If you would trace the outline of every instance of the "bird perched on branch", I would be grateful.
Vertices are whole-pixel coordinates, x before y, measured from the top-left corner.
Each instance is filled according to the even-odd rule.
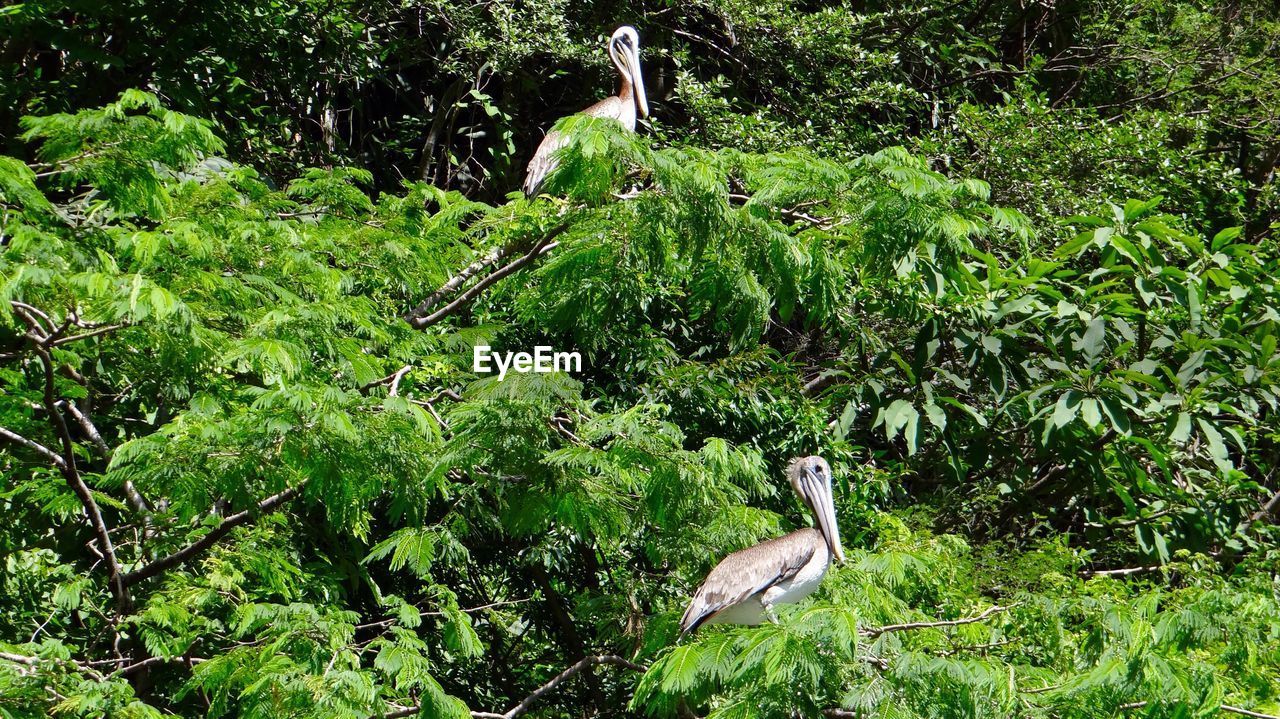
[[[639,35],[632,26],[622,26],[615,31],[608,42],[607,51],[621,77],[621,88],[618,94],[604,99],[580,112],[589,116],[614,119],[629,131],[634,131],[637,117],[647,117],[649,110],[641,70],[639,54]],[[536,196],[547,176],[558,165],[554,154],[566,145],[568,140],[562,133],[552,130],[545,136],[528,165],[526,177],[523,187],[526,196]]]
[[[798,530],[727,555],[709,574],[695,593],[681,621],[681,634],[693,631],[705,623],[759,624],[766,619],[773,619],[773,604],[795,603],[811,594],[821,583],[833,557],[841,563],[845,559],[837,526],[832,493],[832,477],[830,465],[818,455],[792,460],[786,471],[790,484],[815,517],[815,526]]]

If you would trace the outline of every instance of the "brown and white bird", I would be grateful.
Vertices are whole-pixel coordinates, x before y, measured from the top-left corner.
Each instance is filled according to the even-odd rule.
[[[693,631],[703,624],[717,623],[758,624],[773,617],[774,604],[795,603],[811,594],[821,583],[833,557],[840,562],[845,561],[834,509],[831,468],[819,455],[792,460],[786,471],[790,484],[814,515],[816,526],[798,530],[728,555],[710,573],[695,593],[681,621],[681,634]]]
[[[621,26],[612,34],[607,46],[608,54],[621,75],[621,89],[617,95],[606,98],[585,109],[580,113],[594,117],[615,119],[629,131],[634,131],[637,117],[647,117],[649,110],[641,70],[639,54],[639,35],[632,26]],[[554,130],[547,133],[528,165],[526,177],[523,187],[526,196],[533,197],[538,193],[547,176],[557,165],[555,153],[566,145],[568,138]]]

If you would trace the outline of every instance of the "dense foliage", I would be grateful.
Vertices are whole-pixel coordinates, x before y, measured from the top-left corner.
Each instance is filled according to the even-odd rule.
[[[791,2],[603,3],[88,3],[35,1],[1,8],[0,302],[0,717],[480,717],[1044,717],[1280,715],[1280,350],[1275,168],[1280,160],[1280,14],[1267,3],[964,3],[823,7]],[[681,638],[676,624],[693,589],[719,557],[808,521],[780,473],[789,458],[812,452],[831,460],[848,562],[830,571],[818,593],[762,627],[710,626]],[[576,116],[559,123],[571,141],[540,198],[508,194],[543,129],[613,83],[599,38],[621,20],[640,27],[657,119],[638,134]],[[484,375],[472,370],[473,346],[507,351],[543,345],[582,352],[581,373]]]

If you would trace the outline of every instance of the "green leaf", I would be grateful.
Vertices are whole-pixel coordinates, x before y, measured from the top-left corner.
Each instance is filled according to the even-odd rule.
[[[1145,201],[1140,201],[1131,199],[1127,200],[1124,206],[1124,218],[1126,222],[1131,222],[1147,214],[1161,203],[1163,199],[1159,194]]]
[[[1189,440],[1192,427],[1191,418],[1189,414],[1185,412],[1179,412],[1176,417],[1172,430],[1169,435],[1169,442],[1179,445],[1185,444]]]
[[[690,691],[697,686],[700,666],[702,659],[699,649],[696,645],[676,646],[650,669],[660,678],[660,685],[663,691],[672,694],[682,694]]]
[[[1100,400],[1104,412],[1111,423],[1114,430],[1122,436],[1128,436],[1131,432],[1131,423],[1128,414],[1122,405],[1118,401],[1109,398],[1105,398]]]
[[[1110,238],[1110,246],[1133,263],[1137,265],[1143,265],[1143,252],[1127,238],[1121,235],[1115,235]]]
[[[1103,352],[1106,333],[1106,318],[1099,316],[1091,319],[1085,329],[1078,342],[1073,345],[1075,350],[1083,352],[1088,358],[1096,358]]]
[[[1101,421],[1101,412],[1097,401],[1092,398],[1086,398],[1081,401],[1080,413],[1082,419],[1087,426],[1092,427],[1096,427]]]
[[[906,427],[909,421],[914,417],[918,416],[918,412],[909,401],[902,399],[896,399],[884,411],[883,419],[885,427],[886,439],[892,440],[902,428]]]
[[[1094,242],[1094,233],[1090,231],[1085,231],[1079,233],[1071,240],[1059,247],[1055,252],[1055,257],[1060,258],[1068,258],[1077,255],[1089,247]]]
[[[1213,424],[1206,420],[1201,418],[1196,418],[1196,422],[1200,429],[1202,436],[1205,438],[1210,456],[1221,465],[1225,465],[1227,463],[1229,456],[1228,450],[1221,434]]]
[[[924,404],[925,413],[930,423],[940,432],[944,432],[946,428],[946,414],[944,410],[932,400]]]
[[[1214,235],[1211,242],[1211,249],[1216,252],[1227,246],[1240,237],[1243,231],[1242,225],[1225,228]]]
[[[1052,419],[1052,427],[1057,428],[1064,427],[1076,417],[1080,409],[1082,394],[1075,390],[1070,390],[1061,396],[1056,404]]]

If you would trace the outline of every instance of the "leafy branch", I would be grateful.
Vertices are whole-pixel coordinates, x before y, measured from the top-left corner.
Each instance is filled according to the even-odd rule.
[[[149,563],[138,569],[125,574],[122,578],[124,586],[129,586],[156,576],[197,556],[214,545],[234,529],[249,522],[256,517],[268,512],[300,495],[307,484],[305,480],[300,483],[268,497],[257,503],[254,507],[228,516],[204,535],[186,546],[170,554]]]
[[[1231,713],[1256,719],[1280,719],[1280,716],[1258,712],[1227,704],[1220,704],[1217,708],[1221,711]],[[1145,708],[1151,703],[1147,701],[1142,701],[1125,704],[1119,707],[1124,710],[1132,710]]]
[[[75,450],[76,445],[61,409],[63,403],[57,392],[55,381],[55,370],[51,347],[72,320],[60,327],[55,327],[48,315],[29,305],[14,302],[14,310],[28,325],[27,337],[40,361],[43,371],[43,404],[62,446],[62,451],[54,464],[78,499],[94,532],[106,563],[109,584],[121,614],[131,611],[133,602],[123,579],[123,569],[117,556],[111,535],[92,491],[84,481],[77,465]],[[47,457],[55,457],[54,452],[31,441],[24,441],[24,445],[35,448]]]
[[[570,227],[567,223],[562,223],[542,237],[532,248],[519,258],[487,275],[448,304],[436,311],[426,315],[419,314],[427,307],[434,306],[434,301],[429,305],[426,301],[405,318],[416,329],[425,329],[462,309],[485,289],[500,280],[514,273],[540,256],[553,250],[558,244],[554,239]],[[447,282],[432,297],[447,291],[447,286],[451,284],[460,285],[469,277],[469,268]],[[495,258],[514,254],[514,250],[503,250]]]
[[[617,666],[642,673],[647,669],[621,656],[615,655],[593,655],[585,657],[567,668],[548,681],[504,713],[472,711],[471,715],[476,719],[514,719],[527,711],[539,699],[550,693],[576,675],[594,666],[607,665]],[[385,719],[399,719],[416,715],[421,711],[420,707],[399,707],[385,715]]]
[[[863,636],[870,638],[874,638],[886,633],[922,629],[948,627],[975,623],[983,621],[995,614],[1007,611],[1016,605],[1003,606],[995,605],[975,616],[953,620],[947,620],[920,622],[913,622],[861,629],[859,633]]]

